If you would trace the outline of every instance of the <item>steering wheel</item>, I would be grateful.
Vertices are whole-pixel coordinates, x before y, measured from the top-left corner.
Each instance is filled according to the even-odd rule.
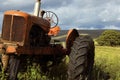
[[[54,12],[50,11],[45,11],[44,15],[43,13],[43,18],[49,21],[51,25],[51,29],[52,28],[57,26],[59,21],[57,16]]]

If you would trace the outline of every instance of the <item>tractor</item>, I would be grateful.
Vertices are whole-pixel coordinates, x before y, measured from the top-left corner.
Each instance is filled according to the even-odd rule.
[[[94,49],[95,49],[93,40],[90,36],[86,35],[80,35],[76,29],[72,29],[68,31],[66,39],[66,47],[63,47],[63,45],[59,43],[51,37],[58,35],[57,34],[59,33],[60,29],[60,27],[58,25],[58,18],[56,14],[54,12],[50,11],[45,11],[40,9],[41,1],[42,0],[37,0],[35,4],[34,10],[34,14],[29,14],[25,12],[18,10],[9,10],[4,12],[4,16],[3,20],[2,31],[0,42],[0,51],[2,56],[1,58],[2,66],[3,70],[8,72],[8,80],[17,80],[17,75],[21,66],[23,62],[25,67],[27,65],[26,61],[28,60],[31,62],[33,61],[41,65],[41,69],[42,69],[44,73],[47,69],[46,64],[47,66],[48,61],[52,61],[51,67],[53,65],[59,64],[63,58],[67,55],[69,56],[68,72],[68,80],[83,80],[87,79],[88,80],[92,80],[91,78],[91,74],[94,62]]]

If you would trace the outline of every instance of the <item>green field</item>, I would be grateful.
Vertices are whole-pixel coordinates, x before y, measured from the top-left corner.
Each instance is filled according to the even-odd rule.
[[[98,74],[98,77],[102,77],[101,76],[105,78],[108,77],[110,77],[111,80],[120,80],[120,68],[119,70],[120,66],[120,47],[114,47],[100,46],[96,46],[95,53],[96,53],[95,56],[95,68],[99,70],[97,74]],[[102,73],[104,74],[101,74]]]
[[[93,78],[93,80],[109,80],[107,79],[112,80],[120,80],[120,68],[119,70],[120,66],[120,47],[114,47],[100,46],[96,46],[95,51],[95,62],[92,76]],[[22,80],[22,78],[24,78],[32,80],[38,79],[47,80],[66,80],[67,78],[67,65],[69,58],[68,60],[68,55],[64,60],[63,58],[63,62],[58,65],[53,67],[54,68],[51,68],[49,73],[45,74],[41,73],[39,67],[39,66],[34,67],[36,66],[29,67],[28,72],[23,74],[20,74],[19,76],[21,79]]]
[[[108,80],[109,77],[109,80],[120,80],[120,59],[119,61],[120,57],[120,47],[114,47],[100,46],[96,46],[95,51],[95,62],[92,76],[93,78],[93,80]],[[20,73],[19,72],[19,76],[18,74],[20,80],[40,80],[38,79],[43,80],[66,80],[67,78],[67,64],[69,59],[67,58],[69,57],[67,57],[63,59],[63,62],[58,65],[53,67],[53,68],[50,69],[50,72],[49,72],[45,74],[40,71],[40,66],[39,66],[35,64],[32,65],[34,66],[28,66],[27,71],[28,72]],[[1,79],[3,80],[4,78],[2,77]],[[1,76],[3,75],[1,72]]]

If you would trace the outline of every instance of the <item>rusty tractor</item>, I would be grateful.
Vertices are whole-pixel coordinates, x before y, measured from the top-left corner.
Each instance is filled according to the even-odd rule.
[[[51,38],[53,36],[57,35],[60,30],[60,28],[58,25],[58,19],[57,15],[53,12],[49,11],[44,11],[40,9],[41,0],[37,0],[35,4],[34,13],[33,15],[23,12],[19,10],[9,10],[4,13],[4,17],[3,21],[1,38],[0,42],[0,49],[2,56],[1,58],[2,62],[2,66],[4,71],[8,71],[8,80],[17,80],[17,75],[20,68],[20,65],[22,65],[22,63],[26,63],[26,60],[33,61],[40,64],[43,71],[47,70],[47,67],[44,66],[46,66],[48,61],[52,61],[52,65],[59,64],[63,58],[67,55],[69,56],[68,75],[68,80],[85,80],[86,77],[88,80],[92,80],[91,77],[90,77],[94,62],[94,43],[91,37],[79,35],[78,31],[75,29],[73,29],[69,30],[66,39],[66,47],[65,47]]]

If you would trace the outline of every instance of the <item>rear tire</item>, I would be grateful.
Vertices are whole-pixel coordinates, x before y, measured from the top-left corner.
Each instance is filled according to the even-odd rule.
[[[72,46],[70,55],[69,56],[70,62],[69,60],[68,73],[68,80],[87,80],[85,79],[90,80],[92,80],[91,75],[92,70],[94,62],[94,43],[92,39],[88,36],[79,36],[79,38],[78,36],[74,42],[73,41],[73,46]]]

